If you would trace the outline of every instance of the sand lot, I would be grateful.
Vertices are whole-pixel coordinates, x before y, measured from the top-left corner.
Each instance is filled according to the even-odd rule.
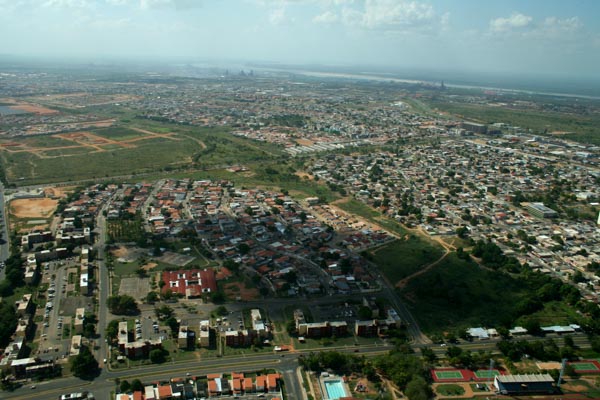
[[[48,198],[34,198],[32,199],[18,199],[10,201],[10,213],[19,218],[47,218],[51,216],[56,209],[58,202],[57,200]]]

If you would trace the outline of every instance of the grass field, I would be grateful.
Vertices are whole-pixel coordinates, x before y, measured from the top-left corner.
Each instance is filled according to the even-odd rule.
[[[135,218],[131,220],[108,220],[107,229],[108,239],[114,242],[135,242],[141,239],[143,232],[142,222],[140,218]]]
[[[116,126],[117,127],[112,127],[96,129],[93,131],[95,135],[99,136],[113,140],[121,141],[131,139],[140,138],[148,135],[143,133],[126,127],[122,127]],[[161,133],[160,131],[156,133]]]
[[[23,152],[0,151],[0,161],[5,167],[7,180],[20,185],[54,182],[75,181],[105,177],[153,173],[178,169],[222,167],[228,165],[252,163],[266,164],[270,161],[280,163],[281,151],[276,145],[261,143],[230,135],[227,128],[210,128],[186,127],[135,120],[131,125],[86,130],[92,135],[96,136],[96,140],[72,134],[74,141],[51,135],[32,138],[15,138],[10,142],[24,144],[20,147],[11,145],[10,150],[21,148],[31,150]],[[169,137],[156,136],[136,131],[131,128],[138,128],[162,134],[166,131],[172,133]],[[288,185],[292,183],[284,175],[281,179],[272,179],[274,184]],[[98,142],[98,137],[109,139],[106,143]],[[143,140],[122,142],[144,136]]]
[[[462,386],[455,384],[444,384],[442,385],[438,385],[436,388],[436,392],[443,396],[459,396],[464,394],[465,392],[464,388]]]
[[[444,251],[440,247],[419,238],[411,234],[407,240],[403,239],[397,240],[373,252],[373,260],[391,283],[395,283],[408,276],[420,270],[427,265],[440,258]]]
[[[523,286],[521,281],[508,275],[481,268],[475,264],[466,262],[452,254],[429,271],[412,279],[401,291],[401,295],[406,299],[407,303],[424,332],[438,332],[454,328],[463,328],[469,326],[496,326],[502,323],[511,322],[516,318],[515,311],[519,302],[531,296],[529,289]]]
[[[600,138],[596,133],[597,127],[600,123],[600,116],[596,115],[585,116],[554,112],[548,112],[529,110],[515,110],[506,108],[481,105],[444,102],[431,102],[431,106],[443,111],[451,113],[463,118],[487,124],[497,122],[502,122],[521,127],[532,129],[536,134],[540,134],[547,130],[548,132],[557,131],[573,132],[573,134],[560,136],[568,139],[595,144],[600,144]]]
[[[359,216],[366,220],[378,225],[387,230],[395,233],[399,235],[403,235],[407,233],[406,229],[401,225],[395,221],[382,215],[380,212],[367,205],[362,202],[355,199],[350,198],[337,202],[336,206],[345,211],[351,214]]]

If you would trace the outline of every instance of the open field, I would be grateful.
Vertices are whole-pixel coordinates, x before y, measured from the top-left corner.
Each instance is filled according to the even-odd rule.
[[[600,116],[596,115],[586,116],[553,112],[547,112],[531,110],[518,110],[501,107],[496,107],[481,105],[444,102],[431,102],[431,106],[443,111],[456,115],[463,118],[487,124],[497,122],[502,122],[521,127],[532,129],[535,134],[558,131],[568,133],[560,136],[563,138],[595,144],[600,144],[600,138],[596,133],[597,127],[600,123]]]
[[[402,279],[420,270],[441,257],[443,253],[442,249],[413,235],[409,235],[407,239],[400,239],[393,242],[372,252],[373,256],[373,260],[389,281],[390,283],[395,284]]]
[[[16,217],[22,219],[42,219],[49,218],[54,212],[58,204],[58,200],[47,198],[32,198],[28,199],[15,199],[10,202],[10,213]]]
[[[0,102],[4,105],[8,106],[13,109],[22,111],[28,113],[32,113],[42,115],[46,115],[55,114],[59,112],[38,104],[26,102],[3,98],[4,99],[0,99]]]
[[[221,166],[254,162],[263,163],[274,156],[280,156],[280,151],[276,146],[254,142],[229,135],[226,128],[194,128],[169,125],[156,126],[137,121],[129,126],[114,127],[46,136],[0,140],[0,162],[5,165],[7,180],[22,185],[49,182],[90,179],[111,176],[153,172],[165,170],[196,168],[205,168],[216,165]],[[273,177],[272,182],[288,181],[279,177]]]
[[[78,93],[56,94],[27,98],[33,101],[51,106],[67,108],[79,108],[109,104],[128,102],[140,98],[137,96],[126,94],[107,94],[87,93],[82,92]]]
[[[429,271],[410,280],[400,293],[418,321],[421,328],[426,332],[438,332],[471,326],[498,326],[504,324],[511,325],[519,316],[520,304],[535,295],[536,288],[528,288],[521,279],[506,274],[482,268],[476,264],[459,259],[455,254],[451,254]]]

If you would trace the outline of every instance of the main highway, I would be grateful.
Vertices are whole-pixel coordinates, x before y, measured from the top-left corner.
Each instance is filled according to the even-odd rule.
[[[0,181],[0,261],[3,262],[11,255],[9,254],[10,248],[10,239],[8,229],[8,213],[6,212],[4,190],[4,185]],[[5,274],[5,269],[1,267],[0,272],[0,282],[4,280]]]
[[[36,400],[43,400],[57,397],[61,394],[86,390],[93,393],[97,399],[109,399],[111,391],[115,391],[117,379],[130,381],[137,378],[144,382],[168,381],[172,378],[184,378],[188,373],[192,376],[201,376],[210,373],[227,373],[260,370],[264,368],[272,368],[281,372],[286,386],[287,398],[294,400],[305,400],[306,396],[297,370],[299,357],[314,352],[332,350],[369,357],[385,354],[394,347],[390,345],[373,345],[330,347],[297,351],[289,353],[255,353],[242,356],[236,355],[219,358],[208,358],[191,361],[179,362],[112,370],[102,369],[98,377],[91,382],[72,377],[62,378],[39,383],[32,389],[27,385],[12,392],[2,392],[3,399]],[[470,341],[462,341],[456,345],[471,352],[486,351],[497,353],[497,340]],[[590,344],[585,334],[579,333],[571,335],[576,346],[583,349],[590,348]],[[557,335],[549,335],[544,338],[528,336],[516,340],[524,340],[531,341],[552,338],[560,345],[561,337]],[[438,358],[445,358],[447,346],[433,345],[431,347]],[[421,348],[429,346],[422,344],[414,344],[412,348],[417,356]]]

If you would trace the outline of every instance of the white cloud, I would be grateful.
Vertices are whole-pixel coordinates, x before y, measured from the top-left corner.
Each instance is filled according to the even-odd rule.
[[[433,9],[430,5],[413,1],[381,0],[367,0],[365,4],[365,12],[363,18],[363,25],[369,28],[375,28],[383,26],[408,26],[431,21],[434,15]]]
[[[42,4],[43,7],[47,7],[70,8],[82,8],[86,7],[90,5],[90,0],[47,0]]]
[[[282,24],[285,20],[286,18],[285,9],[283,8],[279,8],[272,10],[269,15],[269,19],[270,23],[274,25],[278,25]]]
[[[164,8],[188,9],[202,6],[202,0],[139,0],[141,9]]]
[[[577,16],[573,17],[562,19],[555,17],[548,17],[544,20],[543,24],[543,28],[547,29],[551,31],[560,32],[571,32],[583,27]]]
[[[339,19],[337,14],[331,11],[326,11],[323,13],[318,15],[313,18],[313,22],[317,23],[328,24],[334,23],[338,21],[338,19]]]
[[[490,30],[494,32],[504,32],[509,31],[515,29],[519,29],[527,27],[532,21],[532,17],[519,13],[513,13],[510,17],[506,18],[501,17],[494,19],[490,21]]]

